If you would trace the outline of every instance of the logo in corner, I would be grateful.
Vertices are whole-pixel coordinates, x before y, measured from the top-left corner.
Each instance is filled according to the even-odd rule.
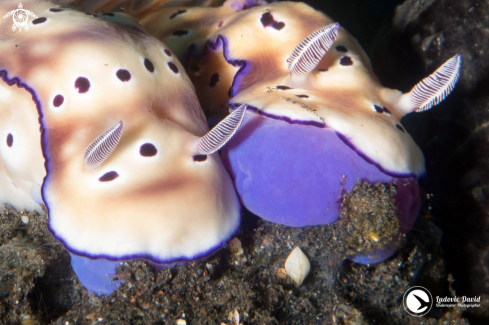
[[[18,28],[20,32],[24,27],[27,32],[29,29],[28,20],[28,16],[30,16],[36,18],[38,17],[32,12],[23,8],[23,6],[20,2],[17,9],[13,10],[6,14],[3,18],[7,18],[11,16],[13,16],[13,21],[12,30],[14,31]]]
[[[412,287],[406,291],[403,297],[403,305],[407,313],[408,313],[412,316],[420,317],[425,315],[431,310],[433,303],[433,299],[430,292],[425,288],[420,286]]]

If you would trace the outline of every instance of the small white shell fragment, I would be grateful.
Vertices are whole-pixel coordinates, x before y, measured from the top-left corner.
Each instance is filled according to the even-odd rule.
[[[187,324],[185,319],[180,319],[182,318],[178,319],[177,318],[176,323],[178,325],[185,325]]]
[[[232,321],[232,325],[239,325],[240,323],[240,318],[239,313],[237,309],[235,309],[233,313]]]
[[[21,220],[23,224],[28,224],[29,220],[30,219],[26,216],[21,216]]]
[[[307,257],[297,245],[289,255],[285,263],[285,268],[286,272],[298,286],[302,284],[303,281],[307,276],[310,270],[310,263]]]
[[[229,243],[229,247],[228,245],[230,252],[234,255],[242,255],[243,253],[242,245],[241,244],[240,240],[236,237],[234,237]]]

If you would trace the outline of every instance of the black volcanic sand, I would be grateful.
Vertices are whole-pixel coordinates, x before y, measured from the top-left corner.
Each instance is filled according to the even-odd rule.
[[[157,272],[145,262],[139,260],[120,263],[117,276],[126,281],[117,291],[108,296],[97,296],[87,292],[78,281],[71,268],[69,254],[52,236],[46,226],[47,218],[34,212],[16,211],[5,208],[0,216],[0,324],[174,324],[179,320],[188,324],[234,324],[232,317],[238,312],[242,324],[421,324],[483,324],[489,324],[489,221],[488,133],[489,73],[488,55],[489,5],[487,1],[463,0],[407,0],[396,9],[401,0],[353,0],[349,1],[311,0],[306,2],[337,20],[355,36],[370,55],[375,71],[384,85],[406,91],[457,52],[463,54],[463,69],[460,82],[448,99],[429,112],[409,115],[402,123],[425,153],[429,176],[420,182],[423,202],[422,211],[411,233],[398,240],[401,250],[387,261],[371,266],[357,265],[343,258],[348,255],[377,248],[392,240],[397,226],[391,198],[395,190],[389,186],[361,184],[348,197],[339,222],[329,226],[295,229],[266,222],[247,212],[243,214],[241,231],[237,235],[243,250],[228,247],[205,259]],[[481,307],[466,311],[461,308],[433,308],[429,314],[421,319],[408,316],[402,306],[402,295],[411,285],[422,285],[438,296],[481,295]],[[299,246],[311,261],[311,272],[299,287],[283,271],[285,260],[294,246]],[[380,233],[379,241],[372,240]]]
[[[440,244],[442,232],[433,224],[429,211],[429,200],[425,200],[422,214],[409,234],[398,240],[398,245],[405,244],[395,256],[380,264],[369,266],[354,264],[344,258],[356,252],[381,248],[384,243],[393,241],[399,225],[395,220],[397,212],[392,197],[396,192],[395,186],[358,184],[351,193],[346,194],[340,221],[330,226],[292,228],[266,222],[248,212],[244,212],[242,229],[237,236],[241,244],[229,246],[210,257],[182,266],[178,266],[158,272],[144,261],[138,260],[123,262],[118,266],[116,277],[126,281],[111,295],[97,296],[86,291],[78,281],[70,266],[70,256],[60,243],[55,240],[47,228],[47,218],[34,212],[16,211],[6,207],[1,215],[0,242],[0,324],[174,324],[185,319],[187,324],[234,324],[232,318],[237,311],[242,324],[418,324],[418,319],[409,316],[404,312],[401,301],[403,293],[412,284],[421,284],[436,292],[450,294],[451,275],[447,274]],[[311,271],[303,283],[298,287],[284,271],[284,262],[294,246],[299,246],[311,261]],[[447,321],[468,325],[461,315],[464,310],[432,309],[424,324],[443,324]],[[371,241],[371,233],[383,233],[377,241]]]

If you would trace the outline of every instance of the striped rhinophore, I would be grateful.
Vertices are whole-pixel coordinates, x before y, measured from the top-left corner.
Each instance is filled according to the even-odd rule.
[[[461,55],[457,54],[440,67],[434,73],[420,81],[410,92],[410,100],[416,112],[421,112],[429,109],[433,106],[444,100],[448,94],[452,91],[460,75],[461,59]]]
[[[235,110],[222,121],[214,128],[201,138],[199,139],[198,144],[198,154],[204,155],[208,155],[213,153],[217,151],[228,142],[230,138],[234,135],[241,124],[247,107],[247,105],[243,104]]]
[[[313,71],[324,56],[333,44],[338,35],[339,24],[335,23],[324,27],[314,32],[303,40],[294,50],[287,60],[289,72],[294,75],[306,75]]]
[[[98,137],[90,144],[85,152],[84,157],[86,165],[90,167],[95,168],[99,166],[110,156],[117,146],[121,138],[123,130],[123,122],[120,120],[119,124],[107,130],[102,134]]]

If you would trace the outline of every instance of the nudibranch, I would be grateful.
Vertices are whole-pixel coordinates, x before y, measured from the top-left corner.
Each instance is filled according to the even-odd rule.
[[[355,39],[330,18],[303,3],[278,2],[256,7],[254,1],[234,1],[229,0],[220,8],[164,8],[145,16],[139,21],[147,30],[170,46],[183,61],[197,92],[201,104],[209,115],[226,115],[227,107],[235,108],[248,104],[242,127],[221,152],[224,164],[231,174],[243,205],[257,215],[270,221],[295,227],[309,226],[332,223],[338,218],[341,206],[341,193],[352,189],[358,179],[372,183],[387,183],[397,186],[396,202],[401,226],[399,231],[404,234],[411,228],[419,212],[420,202],[417,179],[425,173],[425,164],[422,152],[402,125],[401,118],[410,112],[427,110],[445,98],[453,88],[458,79],[462,56],[456,55],[407,93],[383,87],[374,73],[367,56]],[[366,256],[351,257],[355,262],[366,263],[378,262],[388,257],[398,248],[392,244]]]
[[[129,0],[72,0],[70,4],[76,8],[83,9],[83,11],[96,12],[113,12],[122,11],[134,18],[139,19],[144,17],[159,9],[169,7],[180,7],[178,6],[186,7],[205,6],[207,7],[219,5],[223,1],[219,0],[141,0],[137,1]]]
[[[240,204],[230,177],[216,152],[235,132],[242,120],[246,107],[243,106],[210,131],[192,85],[181,65],[169,48],[143,30],[133,18],[120,13],[88,14],[55,5],[47,1],[25,1],[23,6],[39,17],[29,21],[29,31],[12,31],[10,18],[1,21],[0,64],[0,172],[0,201],[20,209],[39,209],[39,204],[44,203],[49,214],[49,226],[54,236],[64,244],[72,254],[74,267],[85,287],[96,292],[111,291],[110,278],[94,279],[100,266],[118,260],[141,258],[157,263],[168,263],[192,260],[209,254],[224,245],[238,229],[240,220]],[[17,2],[3,1],[0,8],[3,13],[17,8]]]

